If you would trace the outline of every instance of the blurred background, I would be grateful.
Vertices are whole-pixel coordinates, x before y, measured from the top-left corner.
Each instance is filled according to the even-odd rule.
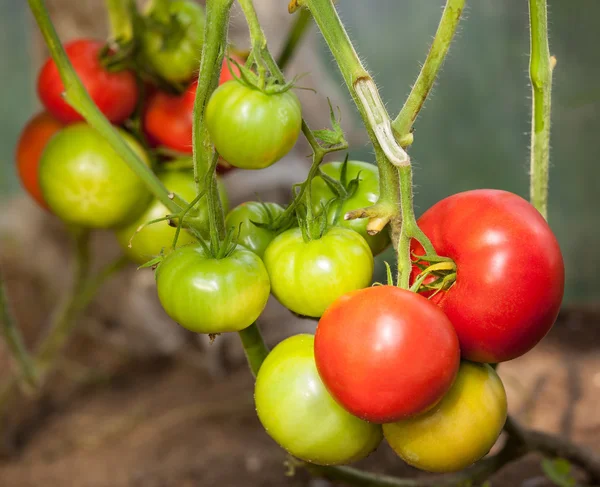
[[[178,335],[143,295],[155,292],[139,283],[131,271],[84,318],[99,325],[103,338],[119,335],[119,350],[89,334],[76,337],[71,365],[39,402],[13,414],[11,449],[19,453],[0,463],[0,486],[97,486],[294,485],[327,486],[301,474],[284,479],[283,454],[261,430],[253,413],[250,379],[236,340],[212,347],[189,345],[190,337]],[[551,52],[559,60],[554,74],[549,220],[565,255],[567,276],[565,308],[554,330],[533,353],[499,368],[509,394],[510,410],[528,424],[567,436],[596,449],[600,446],[600,413],[596,406],[600,391],[600,361],[598,343],[600,296],[600,235],[598,194],[600,189],[600,4],[599,0],[549,1]],[[415,165],[416,203],[418,215],[443,197],[459,191],[481,187],[500,188],[528,197],[530,90],[528,79],[528,8],[525,0],[480,0],[469,5],[434,91],[415,124],[415,142],[410,152]],[[3,88],[0,94],[0,221],[0,256],[9,270],[8,287],[32,341],[57,297],[47,288],[63,289],[66,278],[63,229],[50,217],[21,203],[22,195],[15,173],[14,148],[22,126],[40,107],[35,95],[35,80],[45,52],[25,1],[0,0],[0,66]],[[390,113],[398,112],[424,59],[442,11],[443,0],[341,0],[336,4],[359,54],[377,82]],[[350,157],[374,160],[351,101],[324,42],[313,27],[288,73],[313,72],[302,84],[316,89],[319,94],[301,93],[305,111],[315,127],[326,124],[324,97],[328,96],[341,107],[343,122],[352,143]],[[101,1],[53,0],[48,2],[63,40],[83,35],[97,37],[106,33]],[[290,21],[286,1],[256,0],[258,10],[274,52],[282,44]],[[528,457],[495,477],[493,485],[537,487],[553,484],[542,476],[538,457]],[[291,334],[290,329],[309,330],[315,326],[274,310],[267,318],[267,329],[274,322],[272,340]],[[370,468],[391,473],[414,475],[386,449],[367,461]],[[302,181],[306,150],[302,147],[285,162],[293,171],[280,176],[284,195],[291,181]],[[228,183],[235,203],[254,193],[258,179],[233,174]],[[243,46],[246,34],[242,15],[233,13],[232,38]],[[101,380],[79,383],[84,367],[101,368]],[[15,255],[25,260],[46,259],[44,272],[39,273],[32,262],[21,265]],[[8,253],[8,238],[30,253]],[[123,289],[143,304],[137,312],[132,300],[117,296]],[[96,244],[102,251],[114,244],[105,236]],[[132,352],[141,342],[150,344],[132,358]],[[383,260],[393,261],[392,251],[379,258],[380,270]],[[24,230],[24,218],[37,228]],[[0,365],[8,361],[0,347]]]

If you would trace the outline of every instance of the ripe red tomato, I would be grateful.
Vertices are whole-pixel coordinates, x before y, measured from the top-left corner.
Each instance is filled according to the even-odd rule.
[[[48,206],[42,195],[38,179],[38,174],[39,164],[42,153],[51,137],[63,127],[63,124],[47,112],[41,112],[28,121],[21,134],[16,149],[16,158],[18,174],[24,188],[35,201],[48,210]]]
[[[438,254],[452,258],[457,266],[457,282],[447,291],[440,292],[431,298],[447,315],[458,334],[463,358],[473,361],[495,363],[513,359],[527,352],[543,338],[552,326],[558,314],[564,291],[564,264],[558,242],[545,220],[533,206],[519,196],[505,191],[484,189],[464,192],[450,196],[431,207],[418,221],[420,227],[430,239]],[[415,254],[424,254],[421,245],[413,244]]]
[[[144,119],[145,130],[152,144],[163,146],[182,153],[192,154],[192,138],[193,110],[197,85],[197,80],[192,82],[186,91],[180,96],[158,91],[151,95],[147,103]],[[225,60],[224,60],[219,82],[221,84],[233,78]],[[237,74],[237,69],[232,63],[232,67]]]
[[[377,423],[390,423],[422,413],[436,404],[450,388],[458,371],[460,356],[457,336],[449,320],[439,308],[425,298],[415,293],[392,286],[376,286],[351,292],[338,299],[325,311],[317,327],[315,339],[315,358],[320,377],[334,398],[349,412],[366,421]]]
[[[138,97],[138,89],[135,76],[131,71],[109,72],[102,66],[99,56],[103,46],[103,42],[87,39],[79,39],[65,45],[65,50],[74,68],[95,104],[106,117],[114,124],[119,124],[125,121],[134,111]],[[63,98],[64,86],[55,63],[52,59],[48,59],[39,74],[37,85],[38,94],[40,99],[48,111],[61,121],[67,123],[84,120]]]

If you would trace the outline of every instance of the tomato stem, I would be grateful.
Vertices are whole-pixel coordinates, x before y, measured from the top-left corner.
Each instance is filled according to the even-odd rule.
[[[531,153],[530,158],[530,199],[533,206],[547,219],[550,137],[552,72],[556,62],[556,58],[550,56],[547,23],[547,0],[529,0],[531,41],[530,42],[531,53],[530,58],[530,75],[532,91]]]
[[[130,41],[133,37],[133,23],[132,14],[136,8],[134,0],[105,0],[106,9],[107,9],[111,33],[110,36],[112,40],[123,42]]]
[[[277,60],[277,64],[281,70],[284,70],[288,63],[292,58],[296,50],[299,46],[303,38],[311,24],[312,19],[310,13],[305,10],[301,10],[296,16],[292,26],[289,31],[282,51]]]
[[[255,378],[264,360],[267,356],[269,352],[268,348],[265,344],[259,328],[256,322],[238,333],[240,337],[248,363]]]
[[[117,131],[95,105],[71,64],[54,28],[43,0],[28,0],[30,8],[48,47],[51,55],[57,66],[65,88],[65,100],[96,130],[105,138],[116,152],[120,155],[130,168],[145,183],[148,188],[171,212],[176,213],[182,209],[169,198],[166,188],[150,169],[124,140]]]
[[[392,128],[403,148],[412,143],[411,133],[413,124],[417,117],[434,84],[437,75],[443,63],[457,29],[466,0],[447,0],[446,5],[431,47],[416,81],[402,109],[392,123]]]

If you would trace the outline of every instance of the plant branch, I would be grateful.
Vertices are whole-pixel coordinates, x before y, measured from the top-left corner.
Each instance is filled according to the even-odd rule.
[[[135,8],[134,0],[105,0],[106,8],[108,13],[110,29],[111,33],[110,34],[111,40],[128,41],[133,38],[133,25],[131,15]]]
[[[171,212],[175,213],[181,210],[178,204],[169,198],[169,193],[161,182],[152,171],[136,154],[96,106],[90,97],[81,81],[74,70],[68,58],[51,21],[43,0],[28,0],[29,5],[52,56],[59,70],[65,89],[64,97],[68,104],[74,108],[87,122],[105,138],[116,152],[120,155],[130,168],[145,183],[147,187]]]
[[[296,50],[299,46],[303,38],[311,24],[311,16],[309,12],[305,10],[301,10],[296,16],[292,26],[288,33],[283,49],[277,60],[277,64],[281,70],[284,70],[288,63],[292,58]]]
[[[412,141],[411,133],[413,124],[417,117],[434,84],[437,75],[444,61],[456,31],[466,0],[447,0],[442,17],[432,44],[424,64],[414,85],[402,109],[392,124],[397,139],[404,146],[409,145]]]
[[[238,332],[241,340],[248,363],[254,377],[256,376],[265,358],[267,357],[269,350],[264,341],[256,322],[244,329]]]
[[[547,212],[550,138],[552,71],[557,59],[550,57],[547,24],[547,7],[546,0],[529,0],[531,36],[530,75],[532,90],[532,117],[531,140],[530,175],[530,201],[547,220]]]
[[[19,368],[19,375],[31,388],[35,388],[38,383],[37,371],[30,355],[27,350],[17,322],[10,308],[7,296],[6,289],[2,273],[0,268],[0,322],[2,335],[6,343],[8,349]]]

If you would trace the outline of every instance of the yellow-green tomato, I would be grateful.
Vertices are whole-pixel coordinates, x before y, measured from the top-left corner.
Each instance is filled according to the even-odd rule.
[[[220,155],[232,166],[245,169],[260,169],[268,167],[286,155],[294,146],[300,133],[302,120],[300,103],[296,95],[290,90],[279,93],[268,94],[248,86],[237,80],[231,80],[221,85],[212,95],[206,107],[206,123],[211,139]]]
[[[358,187],[343,200],[330,205],[328,209],[328,219],[329,223],[353,229],[363,236],[371,248],[374,255],[381,253],[390,243],[389,231],[385,229],[375,235],[369,235],[366,228],[368,223],[368,218],[349,220],[344,220],[344,215],[349,211],[374,205],[379,200],[379,172],[377,166],[366,162],[356,161],[348,161],[346,167],[346,176],[345,185],[347,189],[351,181],[358,178]],[[332,199],[337,196],[319,175],[312,180],[312,190],[313,210],[317,212]],[[328,176],[340,182],[343,163],[339,162],[332,162],[321,165],[321,170]]]
[[[143,214],[130,224],[117,230],[116,235],[119,243],[125,252],[133,261],[142,264],[160,254],[161,250],[167,251],[171,248],[176,231],[166,220],[146,225],[145,224],[151,221],[162,218],[171,212],[157,199],[153,199]],[[197,189],[192,170],[168,170],[158,176],[169,192],[174,193],[189,203],[197,196]],[[208,239],[208,204],[206,198],[202,198],[188,215],[195,213],[197,220],[206,230],[204,237]],[[177,247],[196,242],[195,238],[186,231],[182,229],[178,235]],[[218,180],[218,189],[223,207],[227,209],[227,198],[225,190],[220,180]],[[141,231],[136,231],[141,227]]]
[[[125,224],[135,218],[144,210],[151,196],[143,182],[127,165],[100,133],[85,123],[77,123],[66,127],[54,135],[47,145],[41,157],[39,171],[39,181],[43,196],[48,205],[57,216],[67,223],[84,227],[97,228],[111,228]],[[140,144],[129,134],[119,129],[120,135],[141,160],[148,164],[148,158]]]
[[[349,413],[340,406],[336,402],[327,391],[318,374],[314,358],[314,336],[306,334],[300,334],[288,338],[279,344],[272,350],[263,363],[257,376],[255,390],[255,400],[258,416],[267,433],[283,448],[293,456],[305,461],[321,465],[346,464],[364,458],[377,448],[382,439],[381,426],[363,421]]]
[[[365,288],[371,284],[373,272],[373,256],[367,242],[355,231],[341,227],[331,227],[321,238],[305,241],[299,228],[290,229],[277,236],[266,249],[264,256],[264,261],[271,280],[272,292],[283,305],[295,313],[312,317],[320,317],[333,301],[350,291]]]
[[[269,278],[263,263],[257,255],[239,246],[228,256],[218,259],[208,255],[199,243],[178,248],[166,256],[156,270],[157,291],[160,302],[167,314],[180,325],[194,332],[212,334],[242,330],[252,324],[259,316],[265,308],[270,292]]]
[[[507,399],[503,385],[495,370],[486,364],[479,364],[463,361],[453,386],[438,404],[426,413],[413,418],[383,426],[384,435],[393,450],[407,463],[417,468],[432,472],[450,472],[464,469],[486,455],[499,437],[507,417]]]
[[[274,203],[250,202],[246,202],[239,205],[230,212],[226,218],[226,227],[233,228],[238,236],[238,243],[252,251],[262,258],[267,247],[271,241],[275,238],[276,234],[273,230],[255,225],[255,223],[263,224],[267,224],[273,221],[285,211],[280,205]]]

